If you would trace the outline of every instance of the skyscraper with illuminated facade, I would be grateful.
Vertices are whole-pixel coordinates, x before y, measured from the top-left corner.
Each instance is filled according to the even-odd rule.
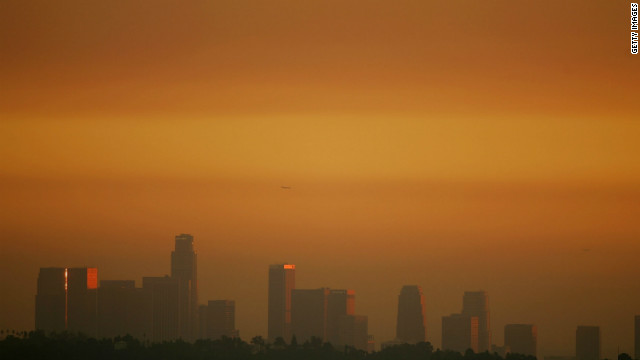
[[[478,352],[490,351],[491,347],[490,312],[489,310],[488,297],[486,291],[475,291],[473,292],[465,292],[463,298],[463,307],[462,314],[478,317]]]
[[[276,338],[281,337],[289,341],[291,337],[291,293],[295,286],[295,265],[291,264],[279,264],[275,265],[270,265],[269,270],[268,305],[268,339],[273,342]]]

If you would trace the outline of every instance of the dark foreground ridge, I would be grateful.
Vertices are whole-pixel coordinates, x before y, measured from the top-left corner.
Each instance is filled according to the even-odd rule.
[[[298,345],[294,337],[289,345],[280,338],[271,344],[264,341],[262,337],[254,337],[250,343],[245,342],[238,338],[230,338],[224,337],[218,340],[198,340],[192,343],[180,340],[157,343],[145,343],[130,336],[118,337],[111,339],[97,339],[65,332],[47,335],[41,330],[10,335],[0,341],[0,359],[63,359],[67,360],[78,359],[137,359],[170,360],[175,359],[256,360],[344,360],[356,360],[360,359],[379,360],[535,360],[535,357],[509,353],[505,358],[487,352],[475,354],[470,350],[463,354],[452,351],[434,350],[430,343],[406,344],[392,346],[378,352],[369,353],[349,347],[337,348],[316,338]]]

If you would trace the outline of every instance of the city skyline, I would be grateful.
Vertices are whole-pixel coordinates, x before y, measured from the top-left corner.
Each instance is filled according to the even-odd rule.
[[[238,337],[239,333],[235,326],[235,300],[211,300],[196,307],[201,311],[191,314],[184,311],[184,303],[190,305],[198,292],[181,286],[185,274],[175,269],[190,269],[187,284],[198,283],[195,259],[194,237],[189,234],[175,235],[175,248],[171,253],[171,269],[173,276],[144,277],[140,288],[135,288],[135,280],[99,280],[97,268],[41,268],[37,281],[38,285],[34,310],[36,320],[34,330],[79,332],[98,337],[128,334],[156,342],[184,338],[192,341],[199,338],[217,339],[221,336]],[[442,317],[441,327],[443,334],[441,348],[426,336],[425,299],[421,286],[404,284],[398,297],[396,335],[393,340],[382,342],[382,347],[394,344],[426,341],[441,349],[462,352],[469,348],[481,353],[480,333],[484,332],[485,346],[492,351],[504,351],[537,356],[537,326],[528,324],[507,324],[504,328],[504,341],[502,345],[491,341],[489,296],[486,291],[464,291],[462,313]],[[290,323],[281,325],[290,333],[282,335],[298,338],[301,343],[314,337],[338,346],[352,344],[363,350],[380,348],[368,344],[368,339],[376,336],[367,332],[368,316],[355,315],[355,290],[315,289],[295,289],[295,264],[284,263],[268,265],[269,290],[266,297],[267,311],[271,318],[287,318],[286,311],[276,317],[271,314],[275,293],[284,293],[282,300],[290,301]],[[579,325],[575,334],[575,360],[602,360],[600,327]],[[177,264],[176,252],[190,255],[182,264]],[[184,324],[192,324],[192,320],[199,324],[186,334]],[[638,315],[634,315],[635,338],[638,339]],[[148,307],[148,317],[139,311]],[[142,324],[149,320],[149,327]]]
[[[268,2],[253,0],[118,0],[108,1],[0,1],[0,302],[0,329],[28,330],[34,326],[36,305],[60,295],[57,291],[36,298],[40,268],[71,269],[97,268],[102,296],[113,300],[133,299],[131,308],[103,307],[96,322],[110,334],[127,326],[149,294],[156,294],[157,306],[182,304],[182,314],[192,314],[209,300],[234,301],[234,330],[230,319],[225,332],[269,337],[269,265],[296,264],[295,289],[344,289],[358,295],[355,313],[337,320],[344,330],[338,335],[361,343],[365,326],[378,345],[396,339],[398,295],[404,285],[413,284],[423,289],[427,341],[442,345],[442,318],[456,313],[473,318],[461,302],[466,291],[485,291],[491,308],[482,338],[501,346],[507,324],[536,325],[538,357],[575,355],[577,326],[599,326],[602,358],[635,351],[633,316],[640,314],[637,258],[640,253],[640,122],[638,118],[638,58],[629,49],[634,7],[624,1],[544,0],[468,2],[445,0],[281,0]],[[176,249],[175,236],[185,233],[195,236],[197,253]],[[93,291],[67,289],[65,304],[91,299]],[[279,333],[290,335],[286,292]],[[218,303],[220,319],[229,314],[231,303]],[[159,326],[151,337],[175,337]],[[179,331],[193,334],[194,320]],[[177,300],[168,296],[177,285],[181,290]],[[77,326],[69,312],[66,326]],[[158,319],[171,320],[159,310]]]

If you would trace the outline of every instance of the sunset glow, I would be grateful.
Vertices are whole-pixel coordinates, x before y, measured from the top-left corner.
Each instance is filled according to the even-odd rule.
[[[39,267],[88,267],[87,288],[98,289],[99,280],[130,279],[167,274],[174,234],[193,233],[198,254],[199,300],[235,299],[236,323],[244,340],[267,333],[267,265],[290,263],[300,288],[356,289],[359,313],[369,315],[369,330],[380,342],[394,339],[398,293],[405,284],[420,284],[424,297],[428,341],[441,345],[441,316],[461,312],[463,292],[483,290],[489,294],[495,343],[502,344],[505,323],[537,324],[538,356],[574,354],[576,325],[600,325],[604,358],[614,359],[618,350],[632,354],[633,315],[640,314],[637,258],[640,251],[640,123],[638,113],[638,55],[629,54],[629,2],[620,1],[537,0],[474,2],[453,0],[259,1],[254,0],[186,1],[155,0],[94,2],[83,0],[0,2],[0,231],[3,235],[0,253],[0,328],[33,329],[34,287]]]

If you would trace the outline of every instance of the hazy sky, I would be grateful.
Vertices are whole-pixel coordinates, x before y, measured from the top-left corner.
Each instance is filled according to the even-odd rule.
[[[505,323],[535,323],[538,327],[539,355],[573,355],[576,325],[601,325],[604,357],[613,358],[618,350],[632,353],[633,315],[640,314],[637,258],[640,251],[640,123],[638,119],[638,57],[629,54],[629,2],[600,0],[440,1],[292,1],[20,1],[0,0],[0,315],[0,328],[31,329],[34,321],[34,299],[38,269],[45,266],[98,266],[100,279],[136,279],[168,273],[174,234],[193,233],[199,258],[200,300],[235,298],[237,326],[243,339],[266,334],[267,269],[271,263],[296,263],[298,287],[353,288],[356,292],[356,313],[368,315],[370,331],[379,342],[394,338],[397,295],[404,284],[422,285],[426,300],[429,341],[441,345],[441,316],[461,311],[463,291],[484,289],[489,293],[494,344],[502,345]]]

